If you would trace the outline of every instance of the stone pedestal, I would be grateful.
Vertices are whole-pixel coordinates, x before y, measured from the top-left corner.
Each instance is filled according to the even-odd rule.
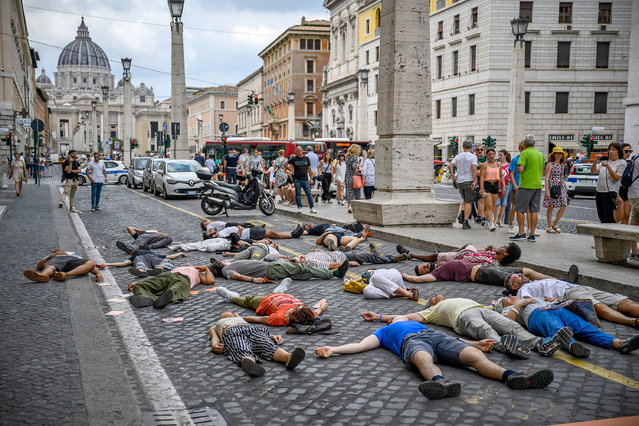
[[[380,226],[405,225],[451,225],[455,219],[460,204],[434,200],[433,189],[433,144],[430,138],[432,114],[430,69],[429,8],[427,2],[411,0],[384,0],[382,9],[381,22],[378,112],[378,130],[380,138],[376,143],[376,184],[377,190],[372,200],[352,201],[353,215],[357,221]]]

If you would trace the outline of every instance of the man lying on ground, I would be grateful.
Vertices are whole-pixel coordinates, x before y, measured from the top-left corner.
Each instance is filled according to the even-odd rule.
[[[243,260],[258,260],[273,261],[277,260],[281,257],[278,249],[278,245],[273,243],[270,239],[267,238],[254,243],[248,246],[246,249],[236,253],[230,252],[222,252],[221,255],[229,257],[233,257],[232,262]],[[216,259],[212,258],[211,263],[215,263]]]
[[[351,224],[345,225],[342,227],[335,224],[329,224],[327,223],[314,225],[310,223],[305,223],[303,227],[305,235],[311,235],[320,236],[326,232],[330,232],[331,231],[341,233],[347,236],[354,236],[361,237],[363,232],[369,232],[369,226],[360,224],[359,221]]]
[[[409,320],[425,323],[431,323],[452,328],[459,334],[476,340],[489,339],[495,341],[494,349],[515,358],[529,359],[531,350],[537,350],[543,356],[550,356],[561,347],[569,344],[572,338],[572,331],[567,327],[557,331],[553,336],[543,339],[530,333],[519,324],[485,307],[473,300],[465,298],[456,298],[448,299],[436,293],[428,300],[428,309],[405,315]],[[368,321],[391,321],[398,315],[383,315],[372,312],[365,312],[361,315]]]
[[[111,263],[106,263],[102,265],[98,265],[98,268],[102,269],[105,267],[124,267],[134,265],[128,271],[132,274],[139,277],[155,276],[161,274],[165,271],[170,271],[175,267],[172,261],[173,260],[180,257],[187,256],[185,253],[179,253],[168,255],[161,255],[149,250],[143,250],[132,256],[126,261]]]
[[[426,381],[419,384],[419,391],[430,400],[459,396],[462,384],[448,382],[434,361],[458,367],[472,366],[482,376],[501,381],[511,388],[517,390],[529,388],[539,389],[548,386],[553,380],[554,376],[552,370],[543,370],[528,372],[508,370],[490,361],[483,352],[490,351],[495,342],[489,339],[478,341],[461,340],[437,331],[431,331],[425,326],[404,316],[397,316],[392,324],[384,326],[358,343],[347,344],[335,347],[329,346],[318,347],[314,352],[320,357],[327,358],[334,354],[354,354],[382,347],[387,349],[399,356],[406,364],[409,369],[415,367]]]
[[[201,284],[210,285],[215,283],[215,278],[207,266],[194,266],[188,265],[186,266],[173,269],[169,274],[160,275],[130,284],[129,283],[128,290],[133,292],[133,296],[129,298],[130,303],[137,308],[149,306],[156,308],[162,308],[171,303],[181,303],[189,297],[191,289],[196,285]]]
[[[614,349],[623,354],[627,354],[639,348],[639,334],[629,339],[619,339],[602,331],[576,313],[560,305],[556,305],[551,302],[541,301],[529,298],[521,300],[515,296],[501,297],[495,305],[495,311],[504,315],[509,319],[517,321],[534,334],[544,337],[551,336],[564,327],[570,327],[575,337],[595,345],[608,349]],[[591,351],[573,339],[562,348],[578,358],[587,358]]]
[[[397,245],[396,248],[399,253],[406,254],[409,258],[420,260],[426,262],[438,262],[442,263],[452,260],[465,260],[472,263],[492,264],[497,266],[502,265],[508,265],[519,259],[521,255],[521,250],[516,243],[512,242],[507,245],[496,248],[489,246],[483,250],[479,250],[469,244],[455,251],[434,253],[427,255],[416,254],[409,251],[401,245]]]
[[[213,229],[206,231],[204,239],[213,238],[227,238],[234,233],[238,235],[243,240],[261,240],[265,238],[276,239],[285,239],[300,238],[303,232],[302,226],[298,225],[293,232],[281,232],[254,227],[250,228],[237,227],[235,226],[227,227],[219,231]]]
[[[332,251],[336,251],[338,250],[346,252],[350,251],[356,247],[359,244],[367,239],[372,233],[372,231],[362,233],[362,237],[347,236],[342,233],[332,232],[327,232],[321,235],[316,241],[316,245],[322,245],[328,248]]]
[[[300,347],[296,347],[291,354],[277,346],[283,343],[282,337],[278,335],[272,335],[266,327],[249,325],[243,318],[229,309],[221,314],[219,321],[206,332],[210,337],[211,348],[214,353],[227,355],[228,359],[240,366],[248,374],[255,377],[263,376],[265,372],[264,367],[260,365],[259,358],[284,363],[287,370],[292,370],[305,358],[305,351]]]
[[[247,228],[257,227],[264,228],[265,224],[258,225],[248,222],[231,222],[217,221],[203,220],[200,224],[202,231],[205,232],[211,229],[219,231],[226,228],[231,226]]]
[[[102,282],[103,278],[94,261],[89,259],[85,259],[74,253],[57,250],[37,263],[36,270],[24,270],[23,275],[30,280],[44,283],[49,281],[52,276],[57,281],[63,281],[70,277],[83,275],[89,273],[94,274],[96,282]]]
[[[287,277],[297,280],[308,280],[312,278],[328,279],[335,278],[343,278],[348,270],[348,261],[346,261],[337,269],[333,271],[317,268],[305,264],[297,263],[286,260],[280,260],[272,262],[268,262],[261,260],[241,260],[234,262],[227,260],[214,262],[211,266],[211,269],[216,276],[223,276],[229,279],[257,283],[259,284],[271,281],[278,281]]]
[[[125,252],[130,255],[134,255],[141,250],[157,249],[169,246],[172,242],[172,238],[156,230],[145,230],[137,228],[128,225],[127,231],[134,239],[133,243],[129,245],[120,241],[116,241],[116,246]]]
[[[244,320],[255,323],[260,323],[272,326],[287,326],[291,324],[311,325],[315,320],[316,316],[320,316],[327,309],[328,305],[326,301],[321,301],[317,303],[317,308],[311,309],[305,305],[302,301],[287,293],[288,287],[291,282],[291,278],[285,278],[271,293],[265,296],[252,295],[243,297],[240,297],[239,293],[229,290],[225,287],[217,286],[216,291],[219,295],[240,306],[254,310],[258,316],[243,316]]]
[[[297,263],[303,263],[312,266],[324,269],[337,269],[344,261],[348,260],[350,266],[359,266],[365,263],[376,264],[382,264],[397,263],[407,259],[406,255],[394,256],[383,256],[378,253],[373,243],[370,243],[371,252],[361,252],[351,251],[346,253],[339,251],[327,251],[318,249],[305,255],[296,256],[291,258],[290,260]]]

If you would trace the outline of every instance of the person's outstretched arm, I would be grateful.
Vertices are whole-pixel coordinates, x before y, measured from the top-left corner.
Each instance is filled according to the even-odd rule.
[[[245,317],[241,317],[246,321],[252,323],[258,323],[267,324],[268,322],[268,316],[243,316]]]
[[[221,354],[223,351],[224,346],[221,342],[219,337],[216,332],[214,327],[212,327],[207,331],[207,335],[208,333],[210,337],[210,342],[212,350],[215,353]]]
[[[375,335],[371,334],[358,343],[347,344],[335,347],[325,346],[316,348],[315,354],[323,358],[327,358],[334,354],[351,354],[363,352],[378,348],[380,344],[379,339]]]
[[[124,267],[132,265],[132,261],[130,260],[126,260],[126,261],[110,263],[105,263],[104,266],[109,267],[118,267],[116,268]]]
[[[435,282],[438,280],[430,273],[418,276],[409,275],[404,273],[402,273],[402,278],[406,281],[414,283],[424,283]]]
[[[366,321],[371,321],[388,322],[392,321],[395,317],[400,316],[406,316],[409,320],[418,322],[425,323],[424,319],[418,312],[403,315],[395,314],[380,314],[368,311],[369,312],[362,312],[361,315]]]

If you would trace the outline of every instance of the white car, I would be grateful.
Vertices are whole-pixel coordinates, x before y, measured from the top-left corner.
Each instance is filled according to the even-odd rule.
[[[104,162],[107,174],[108,183],[122,184],[126,184],[128,179],[127,177],[128,169],[122,161],[110,160],[101,160]],[[83,185],[88,182],[90,183],[90,181],[86,175],[86,166],[83,165],[82,172],[79,176],[79,185]]]
[[[166,200],[175,195],[197,196],[204,186],[202,180],[197,177],[195,171],[202,167],[197,161],[191,160],[178,160],[174,159],[161,162],[154,176],[154,193],[159,196],[161,193]]]
[[[592,174],[591,169],[592,163],[575,163],[573,166],[570,174],[566,181],[567,191],[567,195],[572,198],[576,195],[583,195],[594,196],[596,191],[596,187],[598,179],[598,174]]]

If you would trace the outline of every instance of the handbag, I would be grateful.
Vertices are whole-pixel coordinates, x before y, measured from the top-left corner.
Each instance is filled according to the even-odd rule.
[[[559,185],[554,185],[556,186],[551,186],[549,191],[550,193],[550,198],[553,199],[559,199],[561,195],[561,186]]]
[[[358,279],[354,279],[346,280],[344,283],[344,290],[347,291],[355,293],[362,293],[367,284],[363,279],[359,278]]]
[[[360,189],[364,187],[364,185],[363,180],[361,175],[354,175],[352,185],[353,189]]]

